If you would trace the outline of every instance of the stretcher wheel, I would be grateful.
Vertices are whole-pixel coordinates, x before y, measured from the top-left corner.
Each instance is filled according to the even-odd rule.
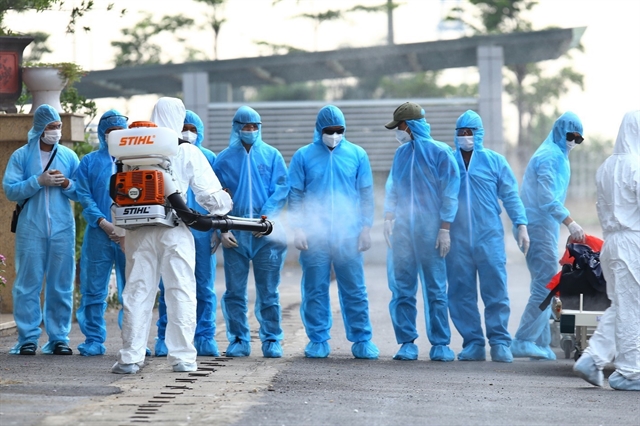
[[[578,348],[576,348],[574,356],[574,361],[578,361],[578,360],[581,356],[583,352],[583,351]]]
[[[566,339],[561,342],[563,351],[564,351],[565,359],[570,359],[571,357],[571,352],[572,352],[574,348],[574,344],[572,340],[570,339]]]

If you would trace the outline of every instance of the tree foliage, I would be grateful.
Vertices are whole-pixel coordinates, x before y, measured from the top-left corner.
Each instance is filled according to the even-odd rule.
[[[218,59],[218,40],[220,32],[222,25],[228,20],[221,16],[226,0],[195,0],[198,2],[206,4],[210,6],[211,10],[211,15],[208,16],[208,20],[211,27],[214,33],[214,41],[213,45],[214,55],[213,59],[216,60]]]

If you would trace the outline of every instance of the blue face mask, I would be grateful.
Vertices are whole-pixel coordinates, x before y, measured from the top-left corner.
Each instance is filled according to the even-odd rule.
[[[241,141],[247,144],[251,145],[255,143],[258,138],[259,133],[256,129],[256,131],[240,131],[240,135]]]

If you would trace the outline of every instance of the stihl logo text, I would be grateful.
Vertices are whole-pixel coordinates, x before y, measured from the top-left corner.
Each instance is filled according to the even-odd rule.
[[[135,145],[148,144],[154,144],[155,135],[148,135],[146,136],[138,136],[122,137],[120,141],[119,146]]]
[[[143,214],[150,213],[150,208],[148,207],[132,207],[130,208],[125,208],[123,212],[123,215],[128,215]]]

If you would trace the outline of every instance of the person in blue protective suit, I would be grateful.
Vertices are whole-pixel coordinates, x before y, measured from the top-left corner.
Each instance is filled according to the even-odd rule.
[[[418,276],[421,270],[424,278],[422,292],[429,317],[427,321],[428,335],[431,344],[430,359],[436,361],[454,361],[455,355],[449,347],[450,339],[446,286],[446,271],[445,258],[451,246],[449,228],[455,217],[458,204],[457,200],[460,182],[460,173],[451,149],[445,143],[434,141],[430,134],[430,127],[424,116],[424,110],[417,104],[407,101],[394,111],[393,120],[384,126],[388,129],[396,129],[396,139],[402,144],[397,150],[393,161],[386,193],[384,233],[390,244],[393,255],[394,280],[389,282],[392,298],[389,307],[397,342],[402,345],[393,359],[400,360],[417,360],[418,348],[414,342],[418,335],[416,327],[416,299]]]
[[[87,221],[82,248],[80,266],[80,287],[81,299],[76,314],[78,324],[86,340],[77,347],[82,356],[104,355],[106,349],[104,343],[106,339],[106,323],[104,317],[107,304],[106,300],[112,270],[115,264],[116,280],[119,300],[122,304],[122,293],[125,283],[125,255],[120,244],[124,234],[118,231],[112,222],[111,209],[112,200],[109,193],[110,178],[116,171],[114,158],[109,154],[106,137],[112,130],[127,129],[127,117],[112,109],[103,114],[98,125],[99,149],[83,156],[75,175],[77,197],[83,208],[83,215]],[[122,326],[122,309],[117,322]]]
[[[247,314],[247,284],[250,262],[253,266],[256,289],[255,314],[260,326],[259,333],[264,357],[279,358],[284,354],[281,345],[284,336],[281,326],[281,311],[278,288],[280,283],[280,276],[287,250],[286,236],[282,226],[276,225],[269,236],[243,231],[221,233],[221,242],[223,247],[226,290],[222,298],[221,305],[226,323],[229,345],[226,351],[227,356],[235,357],[248,356],[250,352],[250,331]],[[233,202],[232,216],[247,218],[258,218],[265,216],[277,222],[288,196],[289,188],[286,164],[280,152],[262,140],[260,115],[249,106],[242,106],[236,112],[233,119],[229,146],[220,153],[214,165],[214,169],[223,187],[231,193]]]
[[[219,356],[219,349],[215,339],[216,327],[216,313],[217,299],[214,286],[216,271],[216,259],[214,252],[218,244],[218,235],[214,230],[200,231],[190,228],[194,238],[196,254],[195,273],[196,282],[197,322],[194,343],[198,356]],[[193,144],[203,153],[212,168],[216,157],[213,152],[201,145],[204,138],[204,124],[198,115],[187,109],[180,140]],[[167,356],[167,348],[165,342],[165,336],[167,323],[166,306],[164,296],[164,286],[161,281],[160,285],[158,331],[154,352],[156,356]],[[187,192],[187,206],[196,211],[203,214],[208,214],[206,210],[196,202],[194,193],[190,188]]]
[[[305,356],[315,358],[326,358],[330,352],[329,340],[332,321],[329,291],[332,264],[335,272],[341,308],[347,339],[353,343],[351,350],[355,358],[378,359],[379,351],[372,341],[372,330],[369,315],[368,299],[364,278],[362,253],[371,247],[370,229],[373,221],[373,179],[368,156],[362,148],[345,139],[346,127],[344,115],[337,107],[330,105],[322,108],[318,113],[312,143],[297,150],[290,164],[290,176],[291,190],[289,200],[289,209],[295,234],[294,243],[300,254],[299,260],[303,270],[301,316],[309,341],[305,349]]]
[[[22,206],[17,225],[15,243],[16,278],[13,285],[14,318],[18,332],[18,342],[10,349],[10,354],[32,355],[36,353],[41,332],[40,325],[43,320],[49,340],[42,349],[44,354],[71,355],[72,351],[68,345],[71,324],[75,270],[75,224],[70,200],[76,200],[76,186],[71,178],[79,164],[78,156],[70,149],[60,144],[62,124],[58,112],[52,107],[45,104],[36,109],[33,120],[33,126],[28,133],[28,143],[15,151],[10,157],[3,179],[3,189],[8,199]],[[45,281],[44,319],[40,301],[43,282]]]
[[[558,270],[558,251],[559,223],[567,225],[572,239],[577,242],[584,241],[584,231],[571,217],[564,203],[570,178],[569,151],[582,142],[583,125],[575,113],[566,112],[555,121],[552,131],[531,158],[525,171],[521,193],[521,197],[526,210],[531,245],[526,256],[527,264],[531,276],[530,297],[521,318],[519,326],[511,346],[513,356],[555,360],[556,356],[550,347],[551,338],[549,322],[551,313],[551,305],[542,312],[538,307],[548,293],[546,286]]]
[[[469,110],[462,114],[456,122],[455,145],[457,149],[455,155],[460,173],[460,188],[457,213],[450,232],[452,243],[451,250],[446,258],[449,308],[452,321],[463,338],[463,350],[457,355],[460,361],[481,361],[486,359],[485,342],[478,305],[478,278],[480,291],[484,306],[484,317],[487,337],[491,348],[491,360],[498,362],[512,362],[513,358],[509,348],[512,340],[508,330],[510,310],[506,276],[506,256],[504,244],[504,232],[500,215],[501,211],[500,200],[513,224],[518,228],[517,242],[526,255],[530,242],[527,231],[527,220],[524,207],[518,193],[518,183],[505,158],[501,155],[483,146],[484,134],[482,120],[476,112]]]

